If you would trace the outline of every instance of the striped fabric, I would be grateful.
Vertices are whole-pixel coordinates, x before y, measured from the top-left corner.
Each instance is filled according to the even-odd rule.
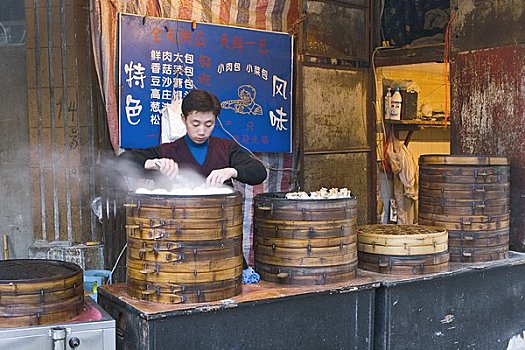
[[[298,18],[298,0],[113,0],[90,0],[91,25],[96,69],[106,110],[108,129],[112,145],[116,154],[120,153],[119,144],[117,81],[117,70],[118,54],[117,50],[118,18],[118,12],[148,16],[171,18],[218,24],[233,25],[266,30],[285,32],[289,30]],[[244,194],[244,252],[249,262],[253,264],[253,252],[251,248],[252,236],[253,197],[259,193],[265,192],[286,191],[290,189],[292,182],[291,172],[286,171],[269,171],[268,178],[263,184],[255,186],[240,185],[236,187]],[[288,154],[261,154],[261,158],[272,167],[279,169],[292,167],[293,157]]]

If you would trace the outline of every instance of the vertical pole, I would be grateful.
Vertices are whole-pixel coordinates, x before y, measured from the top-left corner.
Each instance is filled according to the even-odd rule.
[[[3,258],[4,260],[8,260],[9,258],[9,254],[8,239],[8,235],[4,235],[3,238],[4,249],[3,250]]]

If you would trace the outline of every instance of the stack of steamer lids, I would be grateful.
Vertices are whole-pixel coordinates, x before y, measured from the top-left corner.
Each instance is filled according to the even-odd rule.
[[[447,271],[449,259],[447,231],[442,228],[418,225],[407,225],[378,224],[358,227],[358,267],[364,270],[389,274],[405,274],[414,275]]]
[[[449,233],[449,248],[452,262],[479,262],[503,259],[508,257],[510,188],[508,159],[504,157],[427,155],[420,157],[419,162],[420,183],[419,188],[419,224],[433,225],[445,228]]]

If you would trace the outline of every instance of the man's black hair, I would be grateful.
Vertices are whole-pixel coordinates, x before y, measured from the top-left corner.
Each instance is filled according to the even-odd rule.
[[[189,92],[184,98],[182,102],[182,112],[184,116],[188,116],[188,114],[194,111],[201,112],[212,112],[216,117],[220,114],[221,110],[221,105],[219,100],[215,95],[204,90],[196,89]]]

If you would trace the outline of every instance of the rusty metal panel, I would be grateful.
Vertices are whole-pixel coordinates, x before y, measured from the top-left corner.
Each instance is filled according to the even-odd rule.
[[[354,148],[368,149],[367,135],[368,129],[366,119],[367,112],[366,108],[367,74],[364,70],[345,70],[303,66],[303,112],[305,125],[304,130],[304,152],[346,150]]]
[[[365,1],[340,2],[330,1],[306,1],[306,13],[307,15],[305,53],[308,55],[344,59],[356,59],[368,61],[369,49],[369,7],[350,5],[345,5],[345,3],[364,3]]]
[[[358,223],[361,224],[367,223],[369,203],[370,200],[375,200],[375,195],[370,195],[368,182],[370,178],[369,174],[372,170],[369,167],[368,153],[340,153],[338,154],[317,154],[305,155],[304,160],[304,189],[307,191],[315,191],[323,187],[331,188],[336,187],[340,188],[345,187],[349,188],[357,197],[358,205]]]
[[[451,110],[451,153],[503,155],[509,158],[511,165],[511,244],[516,249],[525,250],[525,178],[525,46],[510,46],[508,47],[466,52],[457,55],[452,71]]]
[[[455,10],[456,14],[452,21],[451,48],[453,52],[459,52],[494,47],[500,47],[525,43],[525,2],[513,0],[486,1],[466,0],[453,0],[451,3],[451,9]]]

